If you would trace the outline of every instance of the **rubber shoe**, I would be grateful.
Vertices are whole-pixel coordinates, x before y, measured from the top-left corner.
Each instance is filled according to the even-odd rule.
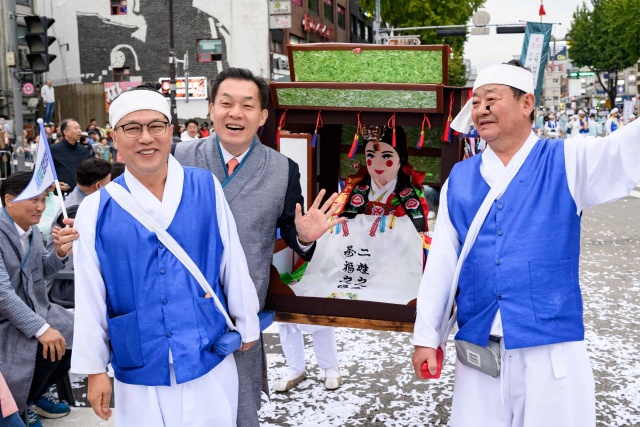
[[[50,419],[54,419],[64,417],[70,413],[70,407],[64,403],[54,398],[52,394],[46,392],[35,404],[34,409],[38,415],[44,418]]]
[[[27,416],[28,426],[31,427],[43,427],[43,426],[38,415],[35,411],[35,405],[27,408],[26,413],[27,411]]]

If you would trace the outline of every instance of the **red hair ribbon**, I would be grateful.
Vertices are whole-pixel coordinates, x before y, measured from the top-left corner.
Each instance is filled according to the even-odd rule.
[[[276,133],[276,146],[279,147],[280,141],[281,129],[284,127],[286,114],[288,110],[285,110],[282,115],[280,119],[278,127]]]
[[[357,118],[357,126],[355,135],[352,144],[351,148],[349,152],[348,156],[349,160],[354,158],[357,151],[359,137],[361,129],[360,114],[362,113],[358,113]]]
[[[429,129],[431,129],[431,124],[426,114],[425,113],[423,119],[422,123],[422,127],[421,132],[416,148],[422,148],[424,143],[425,123],[426,122],[428,126]]]
[[[311,147],[315,148],[316,146],[318,129],[322,127],[323,127],[323,123],[321,115],[321,110],[319,110],[318,113],[316,121],[316,125],[313,137],[312,136]]]
[[[452,119],[453,97],[453,92],[450,93],[449,113],[448,117],[445,123],[444,130],[441,139],[444,142],[451,142],[453,136],[458,134],[458,132],[453,130],[450,126]]]
[[[394,113],[391,117],[388,122],[388,127],[392,127],[392,145],[395,149],[396,145],[396,113]]]

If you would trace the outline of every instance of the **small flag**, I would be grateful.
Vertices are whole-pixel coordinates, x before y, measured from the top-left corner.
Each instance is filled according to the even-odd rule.
[[[40,136],[37,148],[36,157],[34,164],[34,171],[32,179],[24,191],[13,200],[15,202],[26,200],[36,197],[43,193],[48,187],[58,179],[54,166],[42,119],[38,119],[40,130]]]

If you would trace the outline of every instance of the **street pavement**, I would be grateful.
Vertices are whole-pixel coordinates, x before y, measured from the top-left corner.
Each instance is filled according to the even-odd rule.
[[[304,334],[307,353],[307,379],[289,393],[272,393],[269,399],[265,396],[260,414],[262,427],[281,426],[447,426],[453,388],[453,364],[455,353],[451,340],[441,380],[420,381],[415,378],[410,363],[412,352],[410,334],[358,329],[338,328],[336,332],[343,383],[337,391],[325,391],[322,381],[323,374],[315,361],[311,336]],[[597,427],[640,427],[640,240],[640,185],[629,197],[607,204],[588,209],[583,214],[580,277],[583,295],[587,342],[596,381]],[[44,426],[114,426],[113,422],[102,423],[84,403],[84,378],[73,377],[76,396],[83,407],[77,408],[68,416],[57,420],[43,420]],[[269,371],[270,390],[287,371],[280,345],[277,325],[273,325],[264,333]]]

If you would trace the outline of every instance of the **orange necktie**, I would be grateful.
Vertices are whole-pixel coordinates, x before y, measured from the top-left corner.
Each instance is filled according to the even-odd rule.
[[[237,167],[239,163],[237,159],[236,158],[232,158],[227,162],[228,174],[229,176],[232,175],[236,167]]]

